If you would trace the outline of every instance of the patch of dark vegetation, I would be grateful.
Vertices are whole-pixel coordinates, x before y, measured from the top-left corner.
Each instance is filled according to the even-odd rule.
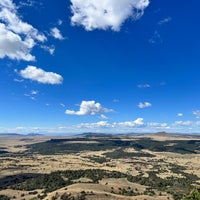
[[[198,189],[194,189],[189,193],[191,194],[189,194],[182,199],[185,200],[199,200],[200,198],[200,188],[196,188]]]
[[[117,149],[112,152],[105,153],[104,155],[105,155],[110,158],[114,159],[127,158],[142,157],[156,157],[153,155],[148,153],[140,152],[126,152],[121,148],[119,149]]]
[[[9,197],[5,195],[0,195],[0,200],[10,200],[10,197]]]
[[[142,173],[137,176],[128,176],[127,178],[130,182],[134,182],[138,183],[142,185],[148,186],[153,189],[158,189],[156,190],[166,192],[172,195],[174,195],[173,196],[175,200],[179,200],[183,198],[185,194],[188,194],[194,186],[193,186],[199,178],[195,175],[186,173],[181,170],[185,169],[180,166],[174,164],[171,166],[172,171],[175,173],[182,175],[183,178],[180,178],[172,176],[164,179],[161,178],[156,175],[158,173],[155,171],[148,171],[148,177],[144,177]]]
[[[0,154],[5,154],[10,152],[3,150],[1,150],[0,148]]]
[[[22,183],[27,180],[30,179],[36,178],[37,177],[41,175],[38,174],[18,174],[16,175],[4,177],[0,179],[0,189],[4,189],[8,187],[8,186],[12,186],[13,185]]]
[[[100,164],[107,162],[111,161],[110,160],[110,159],[100,156],[94,156],[92,157],[88,157],[90,160]]]
[[[40,143],[28,145],[26,146],[29,148],[28,152],[31,153],[36,153],[36,152],[44,155],[53,154],[57,154],[74,153],[78,153],[82,151],[99,151],[103,150],[112,149],[120,146],[125,147],[130,146],[131,142],[129,141],[123,141],[119,139],[110,139],[112,140],[104,139],[94,139],[99,142],[97,143],[88,143],[88,141],[94,141],[93,137],[92,139],[84,138],[76,138],[74,139],[52,139],[48,141]],[[71,144],[70,141],[74,141]],[[78,143],[80,141],[83,143]],[[77,142],[77,143],[74,142],[78,141]]]
[[[84,178],[92,179],[92,183],[97,183],[104,178],[127,178],[128,181],[136,183],[143,185],[148,186],[148,191],[145,193],[149,195],[154,195],[152,191],[156,190],[169,193],[169,194],[173,195],[174,199],[177,200],[181,199],[190,192],[193,188],[195,183],[196,186],[199,179],[196,175],[194,175],[183,172],[184,168],[183,167],[173,164],[170,167],[173,172],[182,175],[181,178],[175,177],[173,176],[163,179],[157,176],[157,171],[148,171],[148,177],[144,177],[142,172],[138,176],[134,176],[115,171],[110,171],[98,169],[76,170],[59,171],[48,174],[42,174],[38,176],[33,177],[29,177],[21,180],[17,182],[9,182],[8,185],[3,186],[11,189],[29,191],[33,191],[37,189],[43,189],[45,194],[56,190],[60,188],[65,187],[74,183],[73,180]],[[130,189],[126,190],[120,191],[122,195],[128,195],[126,196],[137,194]]]
[[[170,145],[172,141],[156,141],[148,138],[144,138],[136,140],[131,140],[125,141],[118,138],[95,138],[96,143],[88,143],[88,141],[94,141],[94,138],[85,138],[62,139],[52,139],[48,141],[29,145],[27,145],[28,149],[29,149],[27,153],[39,153],[45,155],[72,153],[78,153],[82,151],[97,151],[115,149],[119,147],[133,148],[139,151],[144,149],[153,151],[158,152],[172,152],[184,154],[194,154],[198,151],[200,151],[200,140],[191,140],[187,141],[183,140],[177,140],[173,141],[174,145]],[[73,143],[69,142],[73,141]],[[81,143],[77,142],[81,141]]]
[[[170,145],[171,141],[158,141],[147,138],[143,138],[145,139],[136,140],[131,142],[131,146],[133,146],[136,150],[147,149],[152,151],[161,152],[172,152],[184,154],[195,154],[196,152],[196,151],[200,150],[200,140],[188,140],[190,141],[184,140],[175,140],[173,141],[174,145]]]
[[[17,190],[21,190],[30,191],[38,189],[44,189],[45,194],[46,193],[51,192],[63,187],[73,184],[73,180],[78,179],[82,177],[91,179],[94,183],[98,183],[98,181],[104,178],[121,178],[126,177],[126,175],[122,173],[115,171],[109,171],[97,169],[91,169],[93,170],[87,169],[89,170],[80,170],[72,171],[74,170],[61,171],[53,172],[50,174],[43,174],[39,176],[29,179],[25,180],[25,181],[8,186],[8,188]]]

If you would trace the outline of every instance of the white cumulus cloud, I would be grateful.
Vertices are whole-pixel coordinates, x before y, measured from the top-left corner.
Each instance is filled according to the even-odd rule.
[[[116,124],[120,126],[131,127],[140,126],[144,125],[143,119],[144,120],[143,118],[137,118],[136,120],[132,121],[120,122]]]
[[[43,42],[48,39],[47,38],[31,25],[27,23],[22,21],[22,20],[19,16],[17,11],[17,7],[13,2],[12,0],[1,0],[0,3],[0,58],[8,57],[11,59],[30,61],[36,60],[35,59],[35,58],[31,53],[32,48],[36,45],[37,42]]]
[[[103,128],[107,128],[111,127],[111,123],[110,125],[107,121],[98,121],[100,122],[90,123],[82,123],[77,125],[77,128],[82,129],[86,129],[84,128],[89,129],[94,129]]]
[[[51,36],[55,38],[56,39],[63,40],[64,38],[61,33],[59,29],[55,27],[51,29]]]
[[[101,104],[97,102],[97,103],[93,100],[91,101],[82,101],[82,102],[78,111],[70,110],[66,110],[66,112],[64,113],[71,115],[94,115],[100,113],[110,112],[114,111],[112,109],[108,109],[101,106]]]
[[[61,84],[63,80],[62,76],[56,73],[52,72],[47,72],[42,69],[38,68],[34,66],[27,66],[25,69],[20,71],[20,73],[21,77],[35,81],[40,82],[38,83],[49,84]]]
[[[143,102],[145,103],[140,102],[138,105],[139,108],[145,108],[153,106],[152,105],[152,104],[148,102]]]
[[[144,9],[150,4],[149,0],[71,0],[71,10],[73,14],[71,18],[72,25],[80,25],[84,27],[85,29],[90,31],[96,29],[101,29],[105,30],[110,28],[114,31],[119,31],[121,26],[125,21],[127,19],[130,17],[136,20],[140,18],[143,14],[144,13]]]

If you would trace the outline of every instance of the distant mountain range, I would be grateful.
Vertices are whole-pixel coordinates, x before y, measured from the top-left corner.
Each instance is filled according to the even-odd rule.
[[[33,133],[24,134],[12,133],[0,133],[0,136],[43,136],[43,134]]]

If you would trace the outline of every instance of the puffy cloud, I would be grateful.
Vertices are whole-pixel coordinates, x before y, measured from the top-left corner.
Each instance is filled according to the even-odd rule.
[[[32,48],[35,46],[37,41],[41,42],[45,42],[46,38],[43,34],[39,33],[39,31],[31,25],[27,23],[22,21],[18,15],[16,5],[11,1],[13,0],[1,0],[0,3],[0,58],[8,57],[11,59],[22,60],[31,61],[35,60],[35,58],[31,53]]]
[[[150,4],[149,0],[117,0],[119,1],[113,0],[100,0],[102,1],[96,0],[71,0],[71,10],[73,14],[71,18],[72,25],[82,25],[86,30],[90,31],[96,29],[101,29],[105,30],[110,28],[114,31],[119,31],[121,26],[125,21],[127,19],[130,17],[133,19],[137,20],[143,15],[144,11],[144,9]]]
[[[143,102],[145,103],[140,102],[138,105],[139,108],[145,108],[153,106],[152,105],[152,104],[148,102]]]
[[[197,117],[195,118],[200,118],[200,110],[196,110],[194,112],[193,110],[193,114]]]
[[[66,112],[64,113],[71,115],[94,115],[100,113],[109,112],[113,111],[113,110],[102,107],[100,103],[95,103],[95,101],[91,100],[93,101],[82,101],[82,103],[81,103],[79,111],[70,110],[66,110]]]
[[[178,113],[177,115],[178,117],[182,117],[183,115],[183,113]]]
[[[88,129],[93,129],[104,128],[108,128],[112,126],[111,124],[110,124],[106,121],[98,121],[100,122],[92,123],[82,123],[77,125],[77,128],[82,129],[82,128],[85,129],[85,128]]]
[[[133,121],[129,121],[116,123],[116,125],[128,127],[143,126],[144,124],[143,120],[145,119],[141,118],[137,118],[137,119]]]
[[[61,33],[59,29],[55,27],[51,29],[51,36],[55,38],[56,39],[63,40],[64,38]]]
[[[93,123],[82,123],[77,125],[77,128],[82,129],[80,128],[86,129],[84,128],[89,129],[94,129],[105,128],[109,128],[115,130],[115,129],[120,130],[125,130],[127,128],[128,131],[131,128],[137,128],[143,126],[144,126],[143,118],[137,118],[137,119],[133,121],[119,122],[110,123],[107,121],[101,121]]]
[[[25,69],[20,71],[20,75],[24,78],[39,82],[39,83],[48,84],[61,84],[63,80],[62,76],[58,74],[51,72],[47,72],[42,69],[38,68],[34,66],[28,66]]]

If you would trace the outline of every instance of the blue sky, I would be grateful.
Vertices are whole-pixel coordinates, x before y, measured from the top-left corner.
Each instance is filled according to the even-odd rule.
[[[193,0],[189,2],[184,1],[120,0],[62,0],[58,2],[45,0],[38,1],[34,0],[1,0],[0,5],[0,126],[0,133],[14,132],[19,133],[28,133],[32,132],[50,134],[54,134],[90,132],[127,133],[132,132],[154,132],[161,131],[187,133],[200,133],[200,93],[200,64],[199,53],[200,41],[199,37],[200,33],[199,23],[200,15],[199,10],[200,2]]]

